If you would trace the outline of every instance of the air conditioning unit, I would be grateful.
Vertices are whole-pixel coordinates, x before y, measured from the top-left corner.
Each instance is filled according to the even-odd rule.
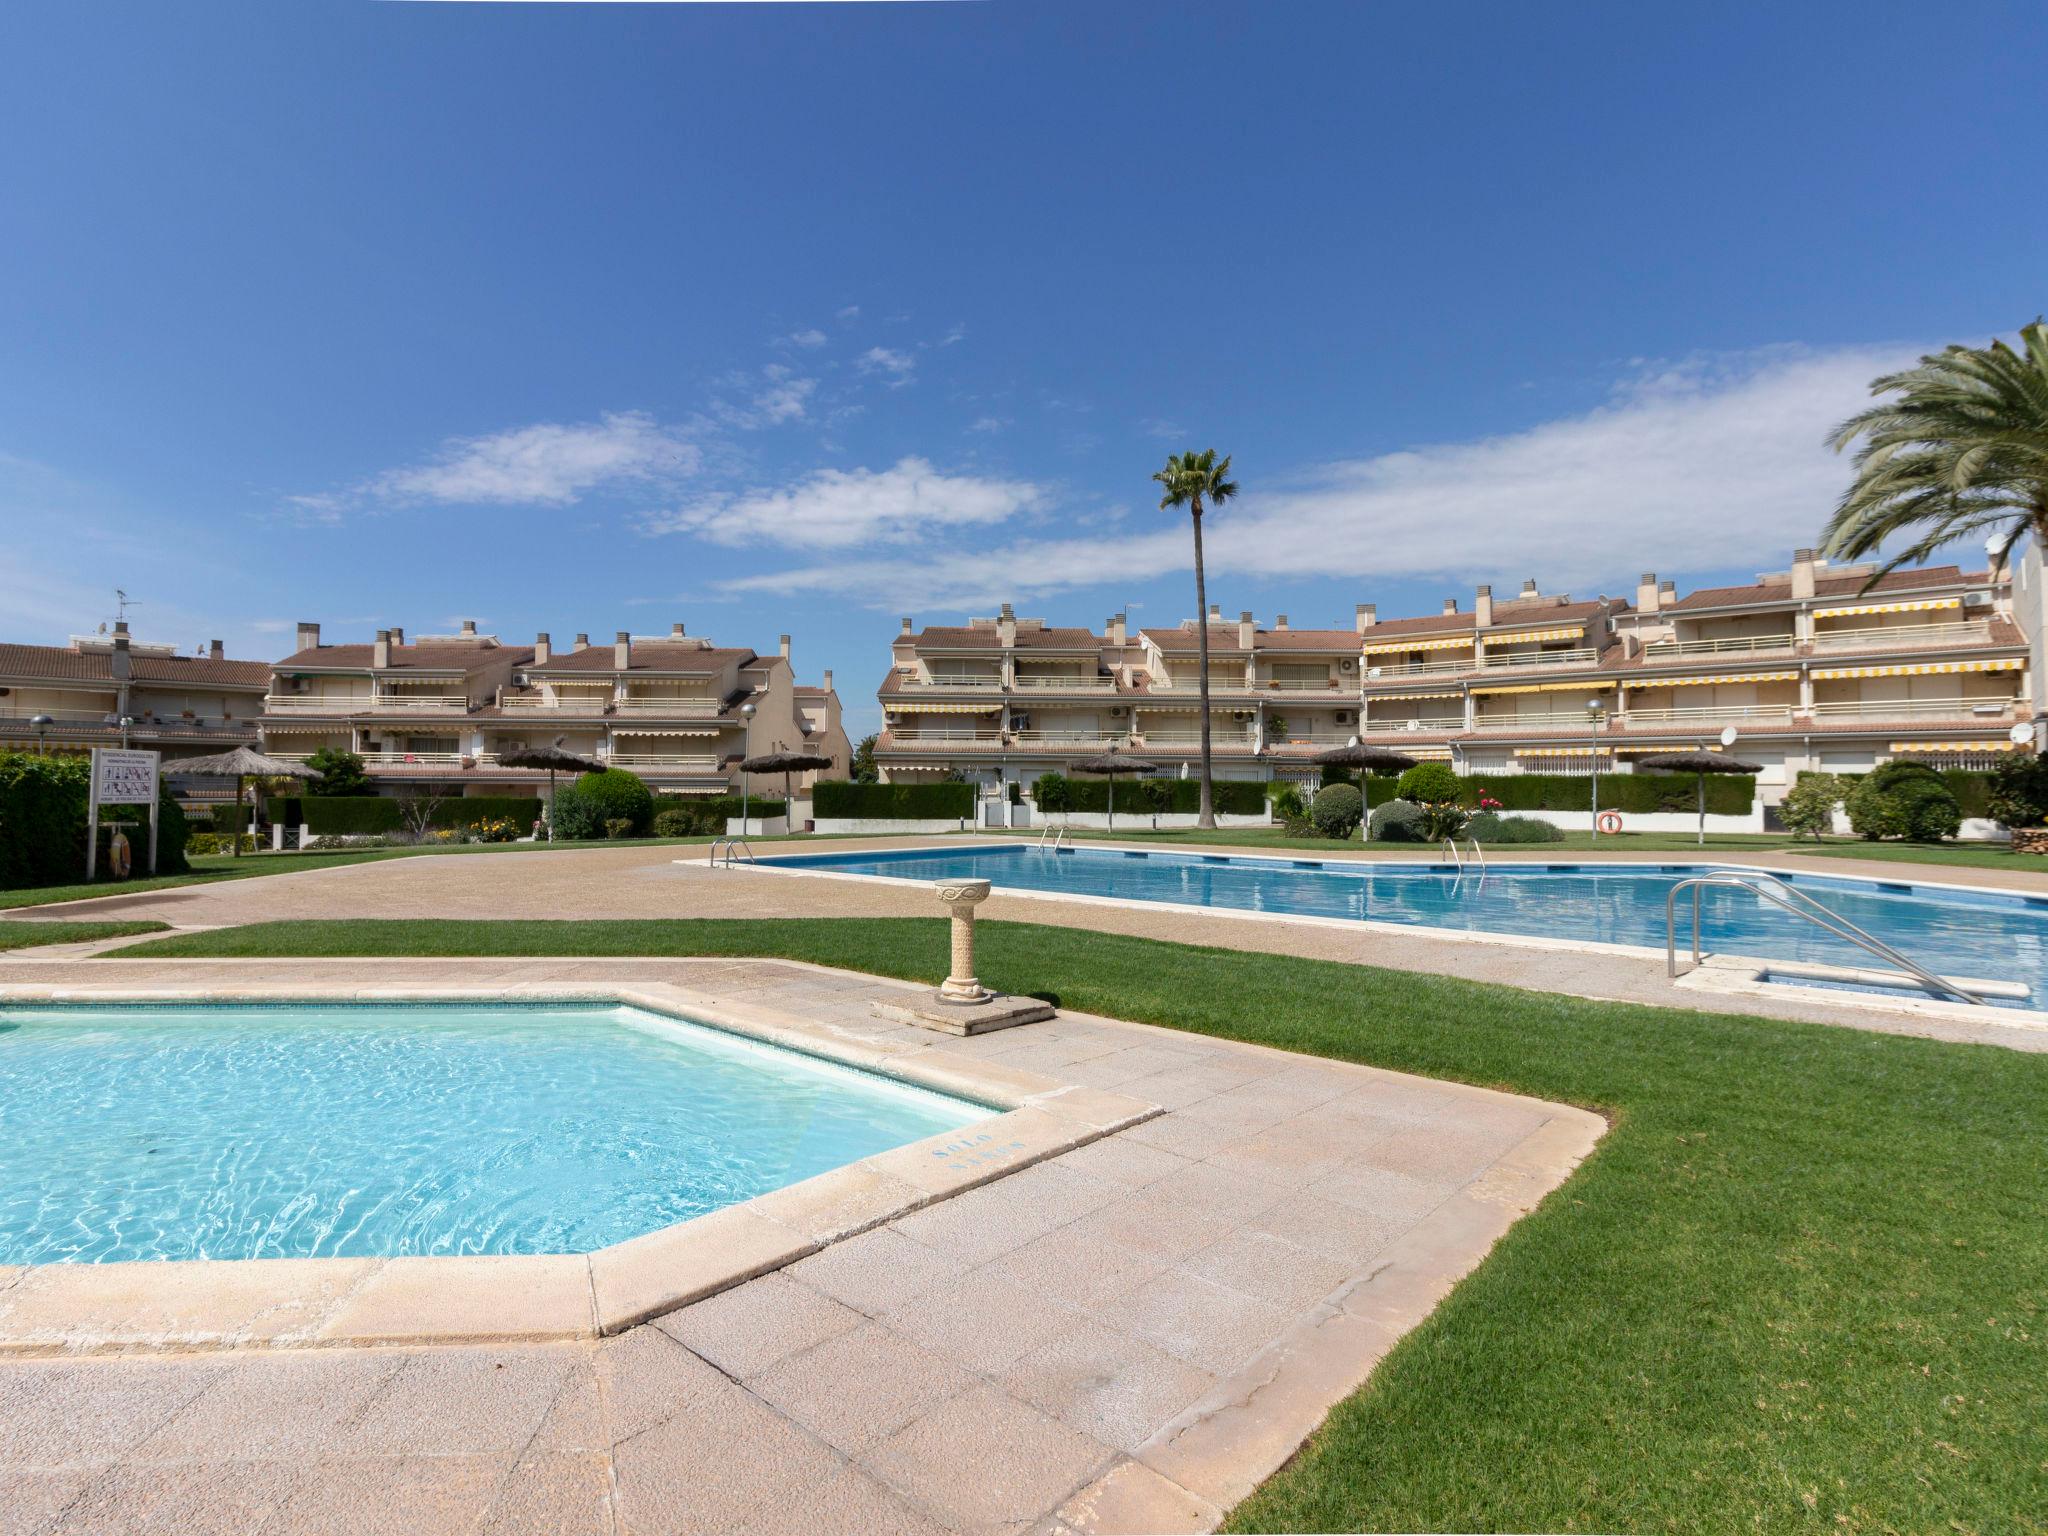
[[[1382,667],[1375,665],[1368,669],[1367,676],[1373,679],[1377,679],[1381,677],[1382,673]]]
[[[1356,666],[1355,660],[1347,658],[1340,661],[1340,671],[1347,673],[1352,672]]]
[[[1335,716],[1336,722],[1341,724],[1350,723],[1353,717],[1350,711],[1338,711]]]
[[[1236,710],[1231,713],[1234,720],[1240,722],[1248,722],[1254,718],[1254,712],[1249,710]]]
[[[1118,717],[1124,716],[1128,712],[1125,706],[1111,706],[1110,715]]]

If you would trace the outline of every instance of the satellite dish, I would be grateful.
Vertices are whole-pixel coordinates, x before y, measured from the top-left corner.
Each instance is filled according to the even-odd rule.
[[[2018,745],[2024,746],[2032,743],[2034,736],[2034,727],[2028,723],[2020,723],[2014,725],[2009,732],[2009,740]]]
[[[1719,737],[1721,744],[1724,748],[1733,746],[1739,736],[1736,728],[1731,725],[1723,728]]]

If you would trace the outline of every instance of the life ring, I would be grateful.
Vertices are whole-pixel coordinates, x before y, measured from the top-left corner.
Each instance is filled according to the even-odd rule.
[[[1621,832],[1623,825],[1623,819],[1620,813],[1612,810],[1601,812],[1597,819],[1597,829],[1604,834],[1615,834]]]
[[[121,879],[127,878],[131,871],[131,857],[130,846],[124,834],[116,831],[110,839],[108,859],[109,871],[114,878]]]

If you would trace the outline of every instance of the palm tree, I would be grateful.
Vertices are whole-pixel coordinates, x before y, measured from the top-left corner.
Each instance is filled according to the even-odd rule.
[[[1194,564],[1197,595],[1196,620],[1200,674],[1200,786],[1198,827],[1214,828],[1209,690],[1208,620],[1202,534],[1203,502],[1217,506],[1237,495],[1238,486],[1228,478],[1232,459],[1226,455],[1219,463],[1214,449],[1170,455],[1164,468],[1151,477],[1166,488],[1159,505],[1162,510],[1184,506],[1191,512],[1194,540]]]
[[[2048,326],[2038,319],[2021,330],[2022,352],[1997,339],[1981,350],[1957,345],[1921,358],[1917,366],[1873,380],[1872,395],[1896,395],[1841,424],[1829,440],[1838,453],[1862,438],[1854,458],[1856,477],[1844,494],[1824,533],[1824,553],[1852,558],[1871,553],[1902,536],[1909,540],[1881,571],[1923,560],[1944,545],[1989,531],[1999,564],[2029,532],[2048,550]]]

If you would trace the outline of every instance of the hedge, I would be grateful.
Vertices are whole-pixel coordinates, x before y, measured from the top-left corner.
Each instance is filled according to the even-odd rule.
[[[813,787],[813,814],[816,818],[894,820],[964,820],[974,815],[976,792],[974,785],[952,782],[865,784],[837,781],[821,781]]]
[[[1950,769],[1935,771],[1955,796],[1963,817],[1967,819],[1990,819],[1991,774],[1981,771]],[[1863,778],[1863,774],[1840,773],[1832,775],[1842,782],[1845,793]],[[1802,779],[1809,775],[1803,771],[1798,777]]]
[[[1117,783],[1116,804],[1118,810],[1136,814],[1196,814],[1199,810],[1200,786],[1198,778],[1124,778]],[[1050,774],[1040,778],[1033,797],[1041,811],[1105,812],[1110,808],[1109,780],[1105,778],[1073,779]],[[1266,783],[1259,781],[1225,780],[1213,782],[1212,809],[1219,814],[1262,816],[1270,814]],[[1045,783],[1053,778],[1058,788]]]
[[[738,795],[704,796],[655,796],[652,826],[656,836],[694,836],[723,834],[728,820],[742,817],[743,799]],[[749,796],[743,804],[748,817],[765,821],[784,815],[787,809],[786,802],[762,796]]]
[[[83,845],[90,794],[90,758],[85,754],[52,756],[24,753],[0,753],[0,889],[23,889],[46,885],[78,883],[83,880]],[[183,810],[165,792],[159,802],[158,873],[181,873],[188,868],[185,855],[188,827]],[[135,875],[147,874],[146,807],[104,808],[101,825],[129,823]]]
[[[1461,804],[1475,808],[1482,792],[1510,811],[1586,811],[1591,809],[1591,789],[1587,775],[1517,774],[1461,776]],[[1639,815],[1666,812],[1694,813],[1698,807],[1697,779],[1690,774],[1601,773],[1598,797],[1601,809]],[[1712,815],[1747,815],[1755,804],[1755,778],[1745,775],[1708,775],[1706,781],[1706,809]],[[1374,807],[1396,798],[1396,780],[1376,778],[1368,781],[1368,803]]]
[[[316,836],[383,835],[402,829],[401,801],[395,798],[298,796],[307,829]],[[541,813],[543,801],[535,796],[448,797],[435,806],[431,821],[435,827],[469,826],[485,820],[510,819],[524,836]],[[273,822],[289,812],[285,800],[271,799],[265,809]]]

